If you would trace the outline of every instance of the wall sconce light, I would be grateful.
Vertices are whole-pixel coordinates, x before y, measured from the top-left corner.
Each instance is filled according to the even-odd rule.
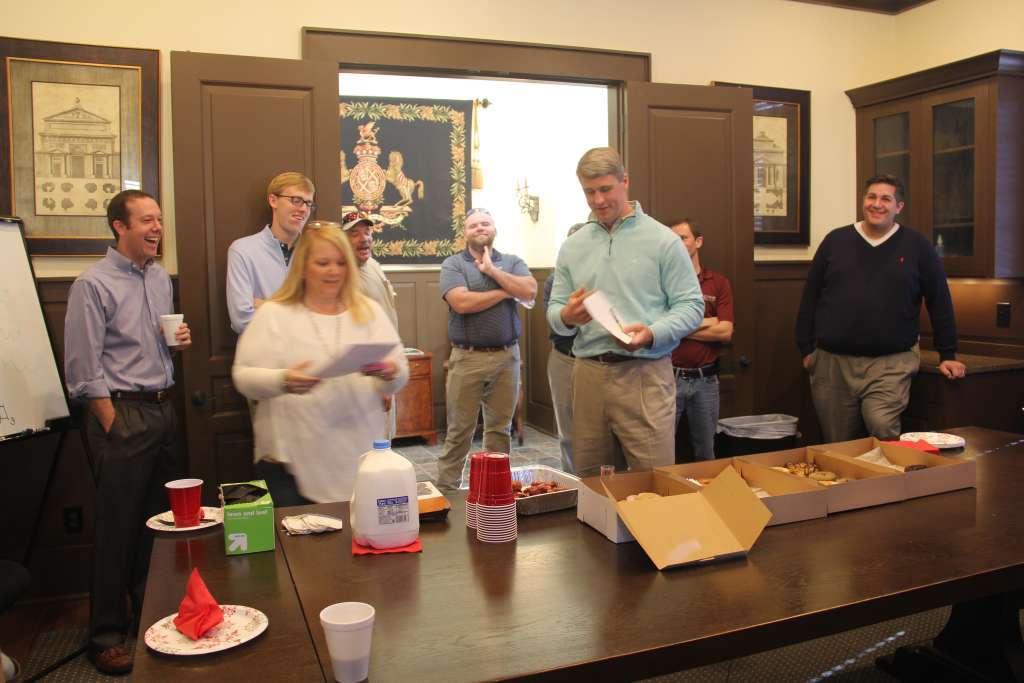
[[[517,178],[516,190],[519,206],[522,212],[530,217],[535,224],[539,218],[539,196],[529,194],[528,181],[524,176],[521,186]]]

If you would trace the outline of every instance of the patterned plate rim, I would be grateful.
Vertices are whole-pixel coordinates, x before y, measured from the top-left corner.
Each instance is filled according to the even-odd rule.
[[[155,520],[172,512],[170,510],[154,515],[147,520],[146,526],[152,530],[164,532],[179,532],[199,530],[212,527],[222,523],[223,519],[223,509],[220,507],[208,506],[202,506],[203,516],[211,516],[213,521],[207,522],[202,522],[198,525],[189,527],[180,527],[166,526]]]
[[[255,608],[238,605],[220,605],[225,613],[225,621],[210,630],[215,631],[223,628],[229,619],[236,616],[243,617],[247,615],[256,625],[253,631],[245,635],[236,642],[221,642],[208,647],[214,641],[206,639],[210,632],[198,641],[193,641],[186,636],[178,632],[173,622],[177,612],[160,619],[146,630],[144,640],[147,646],[155,651],[170,655],[187,656],[202,655],[227,650],[253,640],[267,629],[269,621],[265,614]],[[175,647],[167,647],[155,640],[160,628],[172,632],[171,638],[180,638],[181,646]]]
[[[916,441],[921,440],[925,441],[931,445],[943,449],[957,448],[963,446],[967,443],[964,438],[953,434],[938,432],[908,432],[900,435],[900,441]]]

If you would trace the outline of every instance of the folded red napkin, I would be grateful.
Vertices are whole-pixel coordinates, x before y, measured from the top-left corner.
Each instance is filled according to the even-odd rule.
[[[209,630],[223,621],[223,612],[208,590],[197,569],[195,567],[188,580],[185,595],[180,605],[178,615],[174,618],[174,623],[178,630],[192,640],[197,640]]]
[[[884,444],[906,447],[929,453],[938,454],[940,450],[935,446],[930,444],[926,441],[922,440],[912,441],[907,441],[895,440],[893,441],[883,441]]]
[[[361,545],[356,542],[354,538],[352,540],[352,555],[386,554],[395,553],[409,553],[422,552],[422,546],[419,536],[415,541],[405,546],[385,549],[378,549]]]

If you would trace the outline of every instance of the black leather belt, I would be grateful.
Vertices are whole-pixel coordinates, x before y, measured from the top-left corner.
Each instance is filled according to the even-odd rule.
[[[565,350],[557,346],[553,346],[554,350],[568,357],[573,358],[575,357],[571,349]]]
[[[698,368],[691,369],[687,368],[682,368],[673,366],[673,372],[677,377],[681,376],[685,379],[699,379],[718,375],[719,371],[719,366],[718,361]]]
[[[452,346],[461,349],[469,351],[488,352],[498,352],[505,351],[512,348],[516,344],[512,344],[500,346],[478,346],[453,343]]]
[[[590,357],[587,359],[607,364],[612,364],[638,360],[642,360],[643,359],[632,356],[626,356],[608,352],[609,353],[604,353],[597,356]]]
[[[147,391],[110,391],[110,398],[120,400],[128,400],[144,402],[161,403],[171,398],[173,388],[162,389],[162,390],[146,392]]]

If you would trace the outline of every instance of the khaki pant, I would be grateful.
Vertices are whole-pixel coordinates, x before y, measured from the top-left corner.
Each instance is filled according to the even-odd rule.
[[[674,464],[674,424],[676,392],[670,357],[655,360],[640,359],[612,364],[581,358],[575,360],[573,372],[573,456],[577,472],[582,476],[594,474],[601,464],[613,464],[636,471]],[[617,455],[615,445],[616,437],[621,445],[623,454]]]
[[[863,357],[834,354],[819,348],[813,352],[809,368],[812,397],[826,443],[860,438],[865,432],[879,439],[887,440],[896,439],[901,432],[900,418],[908,403],[911,380],[918,371],[920,362],[919,348],[915,345],[911,350],[877,357]]]
[[[489,451],[511,453],[511,423],[519,390],[520,358],[518,344],[508,349],[494,352],[476,351],[453,348],[450,356],[446,386],[447,428],[444,450],[438,461],[437,487],[444,493],[460,488],[461,478],[482,403],[484,420],[483,449]]]
[[[574,474],[575,470],[572,453],[572,376],[575,359],[552,348],[549,353],[547,369],[550,390],[560,445],[562,469],[567,472]]]

